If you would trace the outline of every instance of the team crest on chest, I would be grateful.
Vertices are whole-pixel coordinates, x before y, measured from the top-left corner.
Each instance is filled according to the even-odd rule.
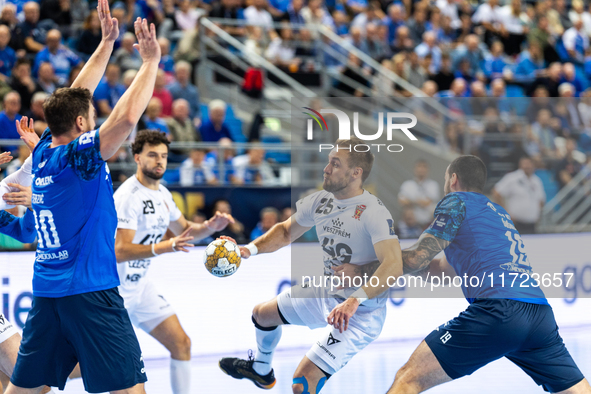
[[[360,220],[360,217],[366,208],[366,205],[357,205],[355,209],[355,213],[353,216],[354,219]]]

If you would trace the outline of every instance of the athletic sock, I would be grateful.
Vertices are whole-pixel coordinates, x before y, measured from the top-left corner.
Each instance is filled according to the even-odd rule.
[[[191,369],[190,360],[185,361],[183,360],[179,360],[171,359],[170,372],[172,390],[173,394],[190,394]]]
[[[282,331],[281,326],[262,329],[255,327],[256,333],[257,350],[254,358],[253,369],[259,374],[264,376],[270,373],[272,368],[271,365],[274,351],[278,344],[281,337]]]

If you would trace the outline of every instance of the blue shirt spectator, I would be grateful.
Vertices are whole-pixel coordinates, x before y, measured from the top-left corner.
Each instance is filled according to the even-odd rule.
[[[209,104],[208,108],[209,114],[209,118],[201,124],[200,131],[203,142],[217,142],[222,138],[226,138],[233,140],[230,130],[224,122],[225,121],[227,105],[223,100],[212,100]]]
[[[150,129],[159,130],[169,135],[170,131],[167,124],[164,119],[160,117],[162,113],[162,103],[160,99],[156,97],[152,97],[152,98],[149,102],[142,120],[145,125],[145,128]]]
[[[382,23],[388,27],[388,43],[391,44],[395,40],[396,36],[396,31],[400,25],[401,26],[405,24],[403,16],[403,9],[400,4],[391,4],[388,8],[388,16],[384,17]]]
[[[224,124],[222,124],[217,126],[209,119],[202,123],[199,131],[204,142],[216,142],[223,138],[232,138],[229,128]]]
[[[502,77],[503,71],[507,64],[503,57],[503,45],[500,41],[495,41],[492,46],[490,55],[486,56],[481,66],[484,73],[490,80]]]
[[[180,98],[187,100],[190,105],[190,116],[192,119],[201,118],[200,101],[199,92],[196,86],[190,82],[191,66],[188,62],[182,61],[178,61],[174,67],[176,81],[167,87],[175,101]]]
[[[531,43],[529,49],[520,54],[517,60],[514,70],[513,80],[517,82],[528,83],[535,81],[539,72],[545,68],[545,62],[542,55],[540,47],[538,45]]]
[[[291,0],[269,0],[269,4],[276,9],[284,13],[286,12],[291,2]]]
[[[64,85],[68,80],[71,69],[81,63],[81,59],[76,54],[66,47],[60,44],[61,38],[61,34],[58,30],[54,29],[47,32],[47,46],[36,55],[33,72],[36,77],[40,64],[44,62],[48,62],[52,64],[54,69],[55,75],[57,76],[59,84]]]
[[[6,77],[10,77],[13,66],[14,67],[16,60],[16,55],[14,50],[7,46],[0,50],[0,73],[6,76]]]
[[[114,107],[126,90],[126,88],[123,84],[119,83],[119,78],[109,78],[109,68],[117,69],[111,72],[119,74],[119,67],[111,63],[107,69],[107,78],[99,83],[93,95],[100,116],[104,117],[109,115]]]
[[[20,120],[22,116],[18,113],[21,108],[21,102],[19,94],[15,92],[11,92],[6,94],[3,101],[4,111],[0,112],[0,139],[21,139],[16,129],[15,120]],[[5,146],[4,149],[12,151],[14,155],[18,151],[18,146]]]

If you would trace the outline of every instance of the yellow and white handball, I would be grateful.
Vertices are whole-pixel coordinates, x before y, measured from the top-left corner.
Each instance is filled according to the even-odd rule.
[[[207,270],[213,275],[219,277],[226,277],[235,273],[238,269],[240,265],[241,259],[239,247],[234,243],[228,240],[218,239],[212,242],[206,247],[204,257],[204,263]]]

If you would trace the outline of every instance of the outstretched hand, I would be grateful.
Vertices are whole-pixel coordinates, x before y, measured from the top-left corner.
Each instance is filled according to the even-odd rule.
[[[246,259],[248,259],[249,258],[251,254],[249,250],[246,248],[242,246],[239,246],[239,249],[241,253],[241,258]],[[236,240],[231,237],[227,236],[220,236],[219,239],[221,239],[226,240],[232,242],[237,245],[238,245],[236,241]]]
[[[32,208],[32,191],[30,186],[23,186],[19,184],[11,183],[6,184],[14,191],[7,193],[3,194],[3,200],[10,204],[15,206],[22,205],[28,208]]]
[[[144,62],[155,61],[159,63],[161,56],[160,46],[157,41],[155,24],[151,23],[149,27],[146,19],[141,19],[138,17],[134,23],[135,34],[138,40],[138,44],[134,44],[134,48],[138,50],[143,61]]]
[[[13,158],[10,151],[6,152],[4,152],[0,154],[0,165],[10,162]]]
[[[34,129],[34,120],[24,116],[19,120],[15,120],[16,126],[17,131],[21,138],[32,152],[40,139],[36,133]]]
[[[215,232],[218,232],[224,229],[230,223],[235,223],[235,221],[231,214],[223,213],[216,211],[215,215],[211,218],[205,222],[206,227]]]
[[[119,36],[118,20],[112,17],[110,11],[108,0],[99,0],[97,7],[98,16],[101,24],[102,38],[105,41],[110,41],[114,42]]]

